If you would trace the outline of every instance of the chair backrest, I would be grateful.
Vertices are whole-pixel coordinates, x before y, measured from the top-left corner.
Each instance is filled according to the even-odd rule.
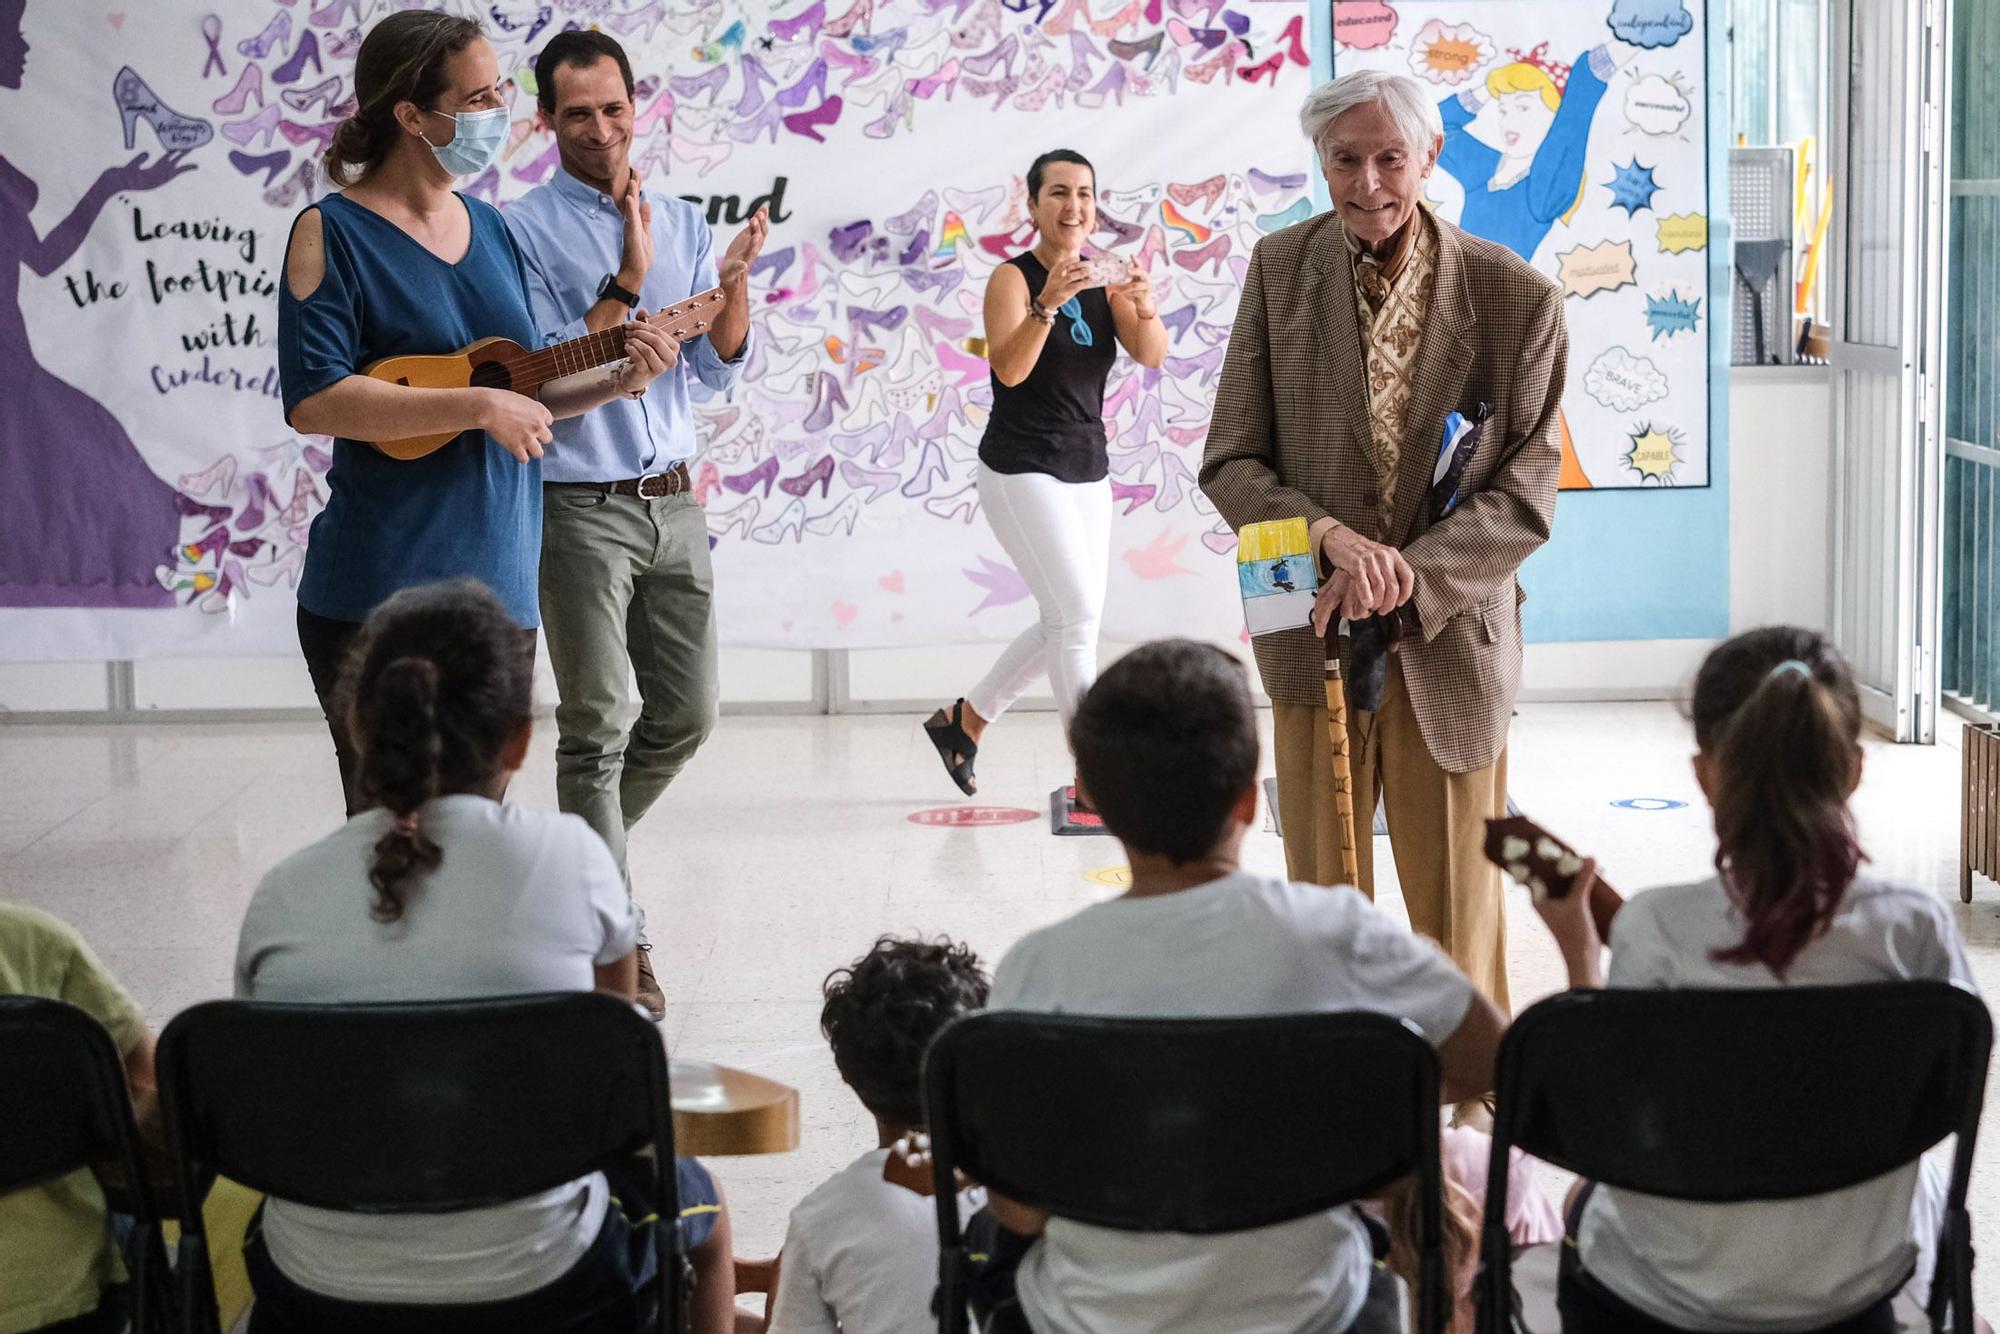
[[[138,1153],[138,1141],[121,1059],[107,1031],[90,1014],[58,1000],[23,996],[0,996],[0,1195],[33,1186],[96,1163],[112,1163],[131,1178],[150,1215],[151,1205]]]
[[[1992,1040],[1991,1018],[1979,997],[1941,982],[1896,982],[1848,986],[1713,990],[1589,989],[1552,996],[1515,1018],[1499,1050],[1490,1181],[1504,1181],[1513,1146],[1602,1184],[1675,1199],[1711,1203],[1796,1199],[1856,1185],[1911,1162],[1947,1135],[1958,1135],[1930,1311],[1933,1329],[1943,1329],[1946,1301],[1960,1334],[1972,1330],[1970,1224],[1965,1205]],[[1507,1328],[1513,1304],[1504,1192],[1489,1189],[1482,1228],[1479,1327],[1486,1334]]]
[[[1979,998],[1944,983],[1910,983],[1738,990],[1589,990],[1552,996],[1515,1018],[1502,1044],[1497,1073],[1496,1136],[1542,1159],[1604,1184],[1678,1199],[1711,1202],[1795,1199],[1858,1184],[1909,1162],[1948,1134],[1975,1135],[1992,1021]]]
[[[102,1163],[116,1166],[125,1184],[121,1207],[130,1211],[135,1223],[125,1249],[133,1296],[132,1329],[150,1331],[164,1315],[167,1268],[158,1213],[141,1150],[122,1060],[109,1034],[93,1016],[64,1002],[40,997],[0,996],[0,1195],[38,1185],[78,1169]]]
[[[956,1170],[1007,1197],[1064,1218],[1123,1230],[1207,1234],[1251,1229],[1303,1216],[1366,1196],[1412,1172],[1419,1175],[1428,1270],[1439,1238],[1439,1076],[1434,1052],[1422,1038],[1398,1020],[1364,1012],[1207,1019],[1122,1019],[988,1011],[958,1020],[936,1036],[925,1057],[924,1090],[936,1178],[948,1313],[955,1310],[953,1250],[960,1244],[952,1175]]]
[[[625,1002],[597,993],[567,992],[460,1002],[314,1005],[219,1001],[196,1006],[179,1015],[162,1034],[158,1061],[168,1126],[186,1198],[200,1199],[217,1173],[289,1202],[360,1213],[443,1213],[498,1204],[555,1187],[653,1147],[660,1218],[678,1218],[666,1059],[658,1031]],[[679,1303],[683,1255],[676,1226],[655,1228],[660,1255],[662,1328]]]

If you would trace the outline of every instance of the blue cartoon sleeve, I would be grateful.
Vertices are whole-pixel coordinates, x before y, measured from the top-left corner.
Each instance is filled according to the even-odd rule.
[[[1599,47],[1579,57],[1572,68],[1554,123],[1536,156],[1527,179],[1530,212],[1539,222],[1551,222],[1568,212],[1575,203],[1582,182],[1586,149],[1596,110],[1606,91],[1609,63]],[[1599,58],[1605,59],[1607,71],[1597,69]]]
[[[1475,108],[1468,105],[1463,94],[1446,97],[1439,104],[1444,130],[1444,141],[1437,165],[1470,189],[1485,186],[1491,179],[1500,161],[1500,153],[1468,133],[1468,127],[1475,117]]]

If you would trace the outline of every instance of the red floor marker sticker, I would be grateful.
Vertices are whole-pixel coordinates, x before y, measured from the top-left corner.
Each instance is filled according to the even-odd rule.
[[[1040,813],[1028,809],[998,806],[957,806],[927,809],[910,814],[907,818],[910,823],[931,827],[972,828],[1012,825],[1037,820]]]

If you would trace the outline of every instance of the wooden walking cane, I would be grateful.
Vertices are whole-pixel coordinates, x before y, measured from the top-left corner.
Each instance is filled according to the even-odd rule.
[[[1359,878],[1349,734],[1347,724],[1347,700],[1340,659],[1339,617],[1337,613],[1330,618],[1325,635],[1325,692],[1335,804],[1341,839],[1341,883],[1358,887]]]

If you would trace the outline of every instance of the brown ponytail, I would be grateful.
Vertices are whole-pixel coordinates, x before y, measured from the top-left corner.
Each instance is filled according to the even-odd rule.
[[[338,125],[323,161],[327,175],[337,187],[359,183],[382,164],[404,131],[395,116],[395,107],[405,100],[427,108],[445,91],[445,63],[484,32],[474,19],[426,10],[403,10],[387,16],[370,31],[359,48],[354,69],[355,111]]]
[[[339,707],[361,758],[356,781],[363,801],[391,813],[392,824],[376,843],[368,877],[376,896],[369,912],[379,922],[394,922],[402,916],[411,880],[441,864],[443,850],[421,829],[421,809],[432,797],[487,789],[498,774],[504,749],[531,720],[532,662],[521,635],[490,591],[475,581],[463,579],[401,591],[377,609],[358,637],[341,675]]]
[[[1697,677],[1692,711],[1698,745],[1711,762],[1718,873],[1746,922],[1744,941],[1713,956],[1720,962],[1761,964],[1781,978],[1802,950],[1827,929],[1864,859],[1847,803],[1858,753],[1861,715],[1858,692],[1848,666],[1822,635],[1791,627],[1769,627],[1735,637],[1710,654]]]

